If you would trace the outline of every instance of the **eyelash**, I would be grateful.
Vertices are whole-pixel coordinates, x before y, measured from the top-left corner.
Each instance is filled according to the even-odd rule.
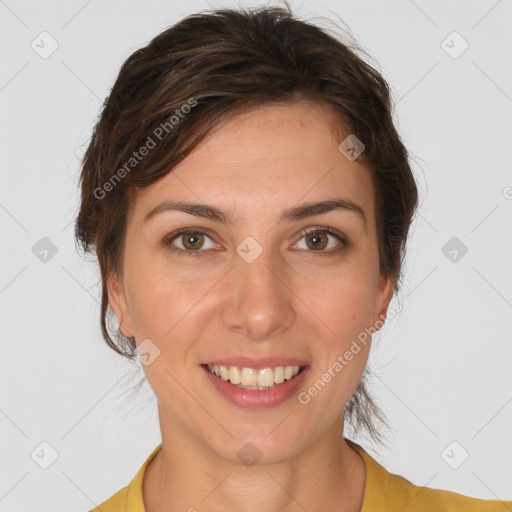
[[[304,237],[312,233],[326,233],[336,238],[340,243],[336,248],[328,250],[316,251],[313,250],[305,251],[319,254],[323,256],[338,254],[337,253],[347,247],[349,244],[346,238],[339,233],[329,228],[321,227],[311,227],[313,228],[308,228],[302,232],[299,241]],[[200,233],[207,236],[211,239],[212,237],[202,230],[193,228],[184,228],[172,233],[164,238],[163,244],[173,252],[193,257],[199,257],[202,253],[209,252],[201,249],[196,251],[184,250],[174,246],[172,242],[181,235],[188,233]]]

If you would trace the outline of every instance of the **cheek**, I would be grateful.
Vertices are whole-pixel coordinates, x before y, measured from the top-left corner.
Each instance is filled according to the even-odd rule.
[[[134,302],[133,307],[135,322],[134,328],[137,341],[150,340],[153,353],[159,354],[151,363],[143,366],[146,377],[157,397],[165,402],[170,400],[180,404],[182,399],[186,408],[186,400],[180,393],[180,387],[173,377],[183,383],[189,378],[187,367],[187,356],[204,329],[204,321],[201,321],[201,298],[205,294],[190,284],[177,283],[169,275],[165,278],[149,273],[141,275],[134,285],[133,292]]]
[[[350,268],[340,268],[339,272],[333,271],[323,279],[313,278],[302,282],[300,295],[313,313],[340,339],[346,340],[347,336],[357,335],[360,330],[369,326],[375,299],[375,286],[364,268],[360,272],[355,266]]]
[[[129,294],[131,298],[130,311],[134,325],[135,335],[138,342],[149,338],[160,351],[161,357],[160,362],[165,362],[166,367],[172,366],[175,372],[185,367],[188,351],[201,336],[207,326],[213,294],[208,293],[218,279],[197,277],[193,279],[184,280],[176,275],[182,275],[180,270],[163,265],[158,261],[148,259],[131,268],[144,270],[131,275]]]
[[[135,284],[132,294],[133,300],[132,305],[135,321],[135,328],[148,338],[150,334],[160,341],[173,337],[173,332],[180,329],[180,324],[187,323],[190,317],[194,315],[194,305],[200,308],[199,294],[197,285],[178,283],[169,276],[165,277],[149,274],[143,275],[141,274]]]

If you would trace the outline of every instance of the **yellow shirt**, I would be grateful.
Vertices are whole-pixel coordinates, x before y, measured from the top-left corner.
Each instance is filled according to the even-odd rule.
[[[349,439],[345,439],[350,446],[361,456],[365,464],[366,474],[364,496],[361,512],[506,512],[512,512],[512,501],[486,500],[468,497],[448,491],[416,486],[401,476],[390,473],[369,455],[365,452],[363,448]],[[142,496],[142,483],[145,470],[150,461],[154,458],[163,445],[159,444],[154,450],[139,470],[134,478],[129,484],[99,506],[89,512],[144,512],[144,508]]]

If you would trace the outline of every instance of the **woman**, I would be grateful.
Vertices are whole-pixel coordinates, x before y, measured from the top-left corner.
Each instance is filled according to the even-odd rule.
[[[345,45],[315,26],[296,20],[288,10],[271,8],[250,11],[221,10],[190,16],[159,35],[125,61],[104,108],[84,158],[81,179],[82,201],[75,232],[85,251],[95,247],[103,282],[101,325],[106,342],[122,356],[141,359],[146,376],[157,398],[162,441],[142,466],[132,482],[94,510],[102,512],[184,510],[291,511],[512,511],[512,502],[478,500],[447,491],[417,487],[400,476],[389,473],[356,444],[343,436],[345,422],[367,429],[375,439],[381,438],[375,421],[383,418],[365,388],[365,370],[373,333],[382,327],[394,292],[398,290],[407,234],[417,206],[417,190],[405,149],[393,124],[388,88],[382,77]],[[120,324],[116,341],[106,324],[110,307]]]

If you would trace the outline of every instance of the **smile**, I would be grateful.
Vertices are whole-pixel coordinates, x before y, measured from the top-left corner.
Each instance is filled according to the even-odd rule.
[[[228,381],[239,389],[254,390],[269,390],[286,381],[292,380],[304,370],[305,366],[281,366],[261,368],[257,369],[248,367],[244,367],[206,364],[205,366],[208,371],[224,381]]]

